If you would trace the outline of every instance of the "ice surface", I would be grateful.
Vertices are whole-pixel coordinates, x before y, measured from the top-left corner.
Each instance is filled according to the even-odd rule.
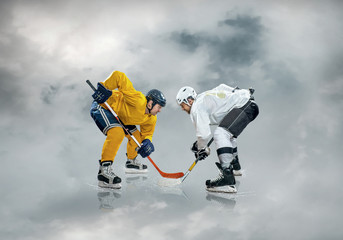
[[[268,179],[272,176],[262,176],[257,173],[262,171],[258,166],[255,174],[249,173],[242,177],[237,177],[236,186],[238,190],[237,194],[210,193],[205,190],[205,181],[208,175],[216,176],[216,172],[204,168],[207,163],[201,163],[181,185],[177,180],[171,181],[179,184],[164,184],[170,181],[162,178],[158,173],[151,168],[148,174],[125,174],[119,170],[118,174],[122,179],[122,189],[116,190],[98,188],[95,176],[90,177],[83,182],[70,182],[63,187],[59,184],[49,190],[42,192],[39,184],[30,186],[30,189],[18,191],[13,188],[10,195],[3,197],[1,224],[0,228],[3,239],[95,239],[107,239],[113,237],[117,239],[208,239],[212,237],[225,240],[228,235],[233,239],[275,239],[280,236],[284,238],[294,236],[288,229],[296,230],[298,239],[306,239],[311,229],[322,222],[322,217],[329,218],[317,208],[312,207],[311,198],[307,201],[296,195],[287,193],[293,191],[275,183],[279,179],[274,175],[274,182],[264,185],[258,183],[257,179]],[[312,214],[312,221],[308,222],[308,214]],[[308,223],[300,227],[298,223]]]

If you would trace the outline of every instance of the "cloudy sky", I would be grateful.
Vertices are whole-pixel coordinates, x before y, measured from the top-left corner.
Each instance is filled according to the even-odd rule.
[[[106,239],[113,237],[120,239],[226,239],[230,237],[236,239],[341,239],[343,234],[340,224],[343,195],[341,189],[342,175],[341,144],[343,137],[342,114],[343,92],[343,3],[339,1],[240,1],[234,0],[118,1],[114,0],[86,1],[37,1],[2,0],[0,4],[0,90],[1,108],[0,233],[1,239]],[[87,78],[94,83],[104,80],[114,69],[126,73],[137,89],[145,93],[153,87],[162,90],[168,99],[167,107],[159,114],[154,140],[156,150],[151,157],[164,172],[185,172],[194,160],[189,148],[195,139],[195,133],[188,115],[180,110],[175,102],[175,96],[180,87],[190,84],[200,93],[222,83],[243,88],[254,87],[256,100],[260,108],[260,115],[238,138],[238,148],[245,175],[238,179],[238,193],[233,196],[207,194],[204,188],[205,179],[217,177],[215,153],[197,165],[182,186],[167,188],[157,185],[161,178],[151,164],[146,162],[151,171],[146,176],[126,176],[123,171],[125,160],[125,145],[120,148],[115,164],[116,173],[123,179],[123,189],[119,191],[105,191],[95,188],[99,157],[104,138],[89,116],[92,90],[84,83]]]

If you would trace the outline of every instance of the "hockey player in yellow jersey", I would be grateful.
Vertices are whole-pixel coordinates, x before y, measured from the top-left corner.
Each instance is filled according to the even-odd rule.
[[[131,82],[124,73],[115,70],[105,81],[98,83],[97,91],[91,96],[95,99],[92,104],[90,112],[91,116],[100,130],[106,135],[106,139],[103,145],[98,176],[98,184],[100,187],[115,188],[121,188],[121,179],[112,171],[112,165],[121,144],[125,135],[128,139],[127,150],[126,173],[142,173],[147,172],[147,166],[140,163],[137,159],[138,153],[144,158],[148,156],[154,151],[154,147],[152,143],[152,138],[155,128],[157,118],[156,116],[166,104],[166,100],[162,92],[156,89],[152,89],[145,96],[142,92],[135,90]],[[125,126],[141,144],[141,148],[136,152],[137,145],[124,131],[121,125],[104,104],[105,100],[117,114],[120,120]],[[140,132],[137,128],[136,125],[140,125]]]

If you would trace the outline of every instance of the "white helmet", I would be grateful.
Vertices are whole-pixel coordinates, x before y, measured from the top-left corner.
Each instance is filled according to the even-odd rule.
[[[189,106],[191,106],[188,101],[189,98],[194,99],[195,99],[197,95],[195,91],[192,87],[186,86],[184,87],[182,87],[178,92],[176,96],[176,100],[178,105],[181,105],[182,102],[188,105]]]

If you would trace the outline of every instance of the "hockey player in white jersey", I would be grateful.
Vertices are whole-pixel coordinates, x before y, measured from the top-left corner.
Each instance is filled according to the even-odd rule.
[[[241,169],[237,152],[237,144],[236,140],[246,126],[256,118],[259,113],[259,109],[252,95],[254,90],[252,89],[243,89],[233,88],[224,84],[222,84],[211,90],[206,91],[198,95],[192,87],[186,86],[181,88],[177,94],[176,101],[181,108],[189,114],[195,127],[197,140],[191,148],[195,155],[199,160],[203,160],[210,154],[210,150],[207,144],[211,138],[211,132],[210,125],[218,125],[214,131],[213,136],[219,161],[216,164],[220,173],[216,179],[206,181],[206,187],[207,191],[234,193],[238,191],[235,186],[235,175],[241,175]]]

